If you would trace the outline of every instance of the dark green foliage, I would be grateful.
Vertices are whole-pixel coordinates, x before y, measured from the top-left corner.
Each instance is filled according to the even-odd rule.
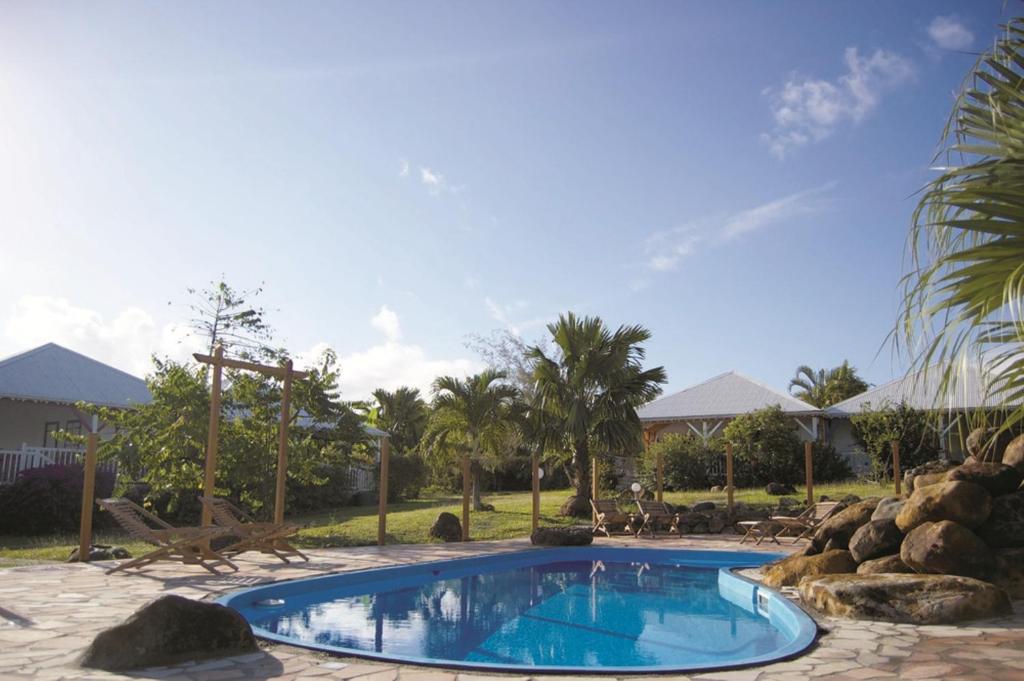
[[[0,535],[32,535],[59,532],[78,532],[80,523],[84,475],[82,465],[77,464],[53,465],[22,471],[13,483],[0,487]],[[101,469],[97,471],[95,492],[98,498],[110,496],[115,481],[111,472]]]
[[[823,369],[816,371],[805,365],[798,366],[795,377],[790,381],[789,391],[798,398],[818,407],[825,408],[866,391],[869,386],[857,373],[856,369],[845,359],[842,364],[829,370]]]
[[[938,435],[932,427],[927,413],[911,407],[904,402],[897,406],[885,405],[877,409],[872,409],[870,404],[865,405],[861,413],[851,416],[851,422],[854,435],[869,455],[874,476],[879,479],[888,479],[892,476],[891,442],[896,441],[900,442],[900,457],[901,469],[905,470],[937,458],[941,447]]]
[[[648,454],[644,459],[644,469],[651,474],[643,478],[649,485],[642,481],[646,488],[653,489],[655,485],[654,464],[660,452],[663,459],[665,489],[673,490],[696,489],[706,489],[714,485],[723,485],[725,481],[724,456],[724,443],[719,437],[707,443],[701,438],[691,435],[673,433],[665,436],[651,446]]]
[[[803,444],[797,433],[797,426],[792,419],[783,412],[780,406],[776,405],[738,416],[725,427],[722,436],[733,443],[735,460],[737,464],[734,474],[735,484],[740,487],[761,486],[769,482],[794,483],[803,480]]]

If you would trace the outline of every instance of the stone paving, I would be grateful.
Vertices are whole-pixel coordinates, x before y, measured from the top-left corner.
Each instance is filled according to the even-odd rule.
[[[261,653],[140,671],[128,676],[78,668],[77,659],[97,632],[118,623],[151,599],[169,593],[203,600],[239,588],[269,581],[343,571],[520,550],[529,546],[525,540],[463,544],[372,547],[310,551],[311,563],[286,565],[266,556],[240,557],[240,572],[216,577],[194,567],[165,565],[130,574],[104,575],[105,564],[38,565],[0,570],[0,679],[44,681],[63,679],[158,679],[162,681],[229,681],[233,679],[354,679],[360,681],[480,681],[530,678],[516,675],[489,675],[340,658],[282,645],[264,645]],[[959,626],[912,626],[816,617],[824,633],[809,652],[790,661],[739,670],[689,675],[658,675],[654,678],[729,681],[775,681],[895,679],[961,679],[967,681],[1019,681],[1024,678],[1024,602],[1018,602],[1011,617]],[[704,535],[678,538],[597,540],[603,544],[672,548],[779,550],[773,546],[737,545],[738,537]],[[537,675],[539,681],[558,681],[567,677]],[[586,678],[609,680],[610,676],[595,676]]]

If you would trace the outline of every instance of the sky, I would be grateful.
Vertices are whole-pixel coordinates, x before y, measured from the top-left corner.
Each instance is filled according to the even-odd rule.
[[[0,357],[53,341],[142,376],[154,355],[185,358],[197,342],[187,334],[189,290],[223,278],[239,290],[261,286],[269,320],[291,352],[306,362],[329,346],[340,356],[342,397],[360,399],[375,389],[411,385],[426,390],[437,374],[465,375],[482,367],[466,338],[504,328],[532,343],[566,310],[651,329],[646,362],[667,368],[669,393],[734,369],[784,391],[797,366],[832,367],[847,359],[873,384],[888,381],[903,369],[886,338],[895,324],[906,237],[918,190],[929,180],[944,124],[965,75],[1017,6],[997,0],[646,2],[256,2],[0,2]]]

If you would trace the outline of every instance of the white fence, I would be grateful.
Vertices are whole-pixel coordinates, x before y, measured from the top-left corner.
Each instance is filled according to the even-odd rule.
[[[347,470],[347,474],[348,478],[345,487],[358,492],[375,490],[377,488],[376,481],[376,474],[374,470],[358,466],[350,466]]]
[[[26,470],[52,465],[64,465],[81,462],[84,456],[84,448],[59,448],[29,447],[23,444],[20,449],[0,449],[0,484],[9,484],[15,481],[19,473]],[[115,470],[116,464],[111,463],[102,463],[98,465],[98,470]]]

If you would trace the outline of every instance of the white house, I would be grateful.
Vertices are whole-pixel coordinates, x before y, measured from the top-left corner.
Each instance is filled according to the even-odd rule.
[[[58,432],[83,433],[85,416],[74,406],[78,401],[114,408],[127,408],[150,401],[151,396],[143,380],[113,367],[53,343],[49,343],[0,361],[0,484],[12,481],[20,470],[50,463],[65,463],[78,459],[81,447],[60,441]]]

